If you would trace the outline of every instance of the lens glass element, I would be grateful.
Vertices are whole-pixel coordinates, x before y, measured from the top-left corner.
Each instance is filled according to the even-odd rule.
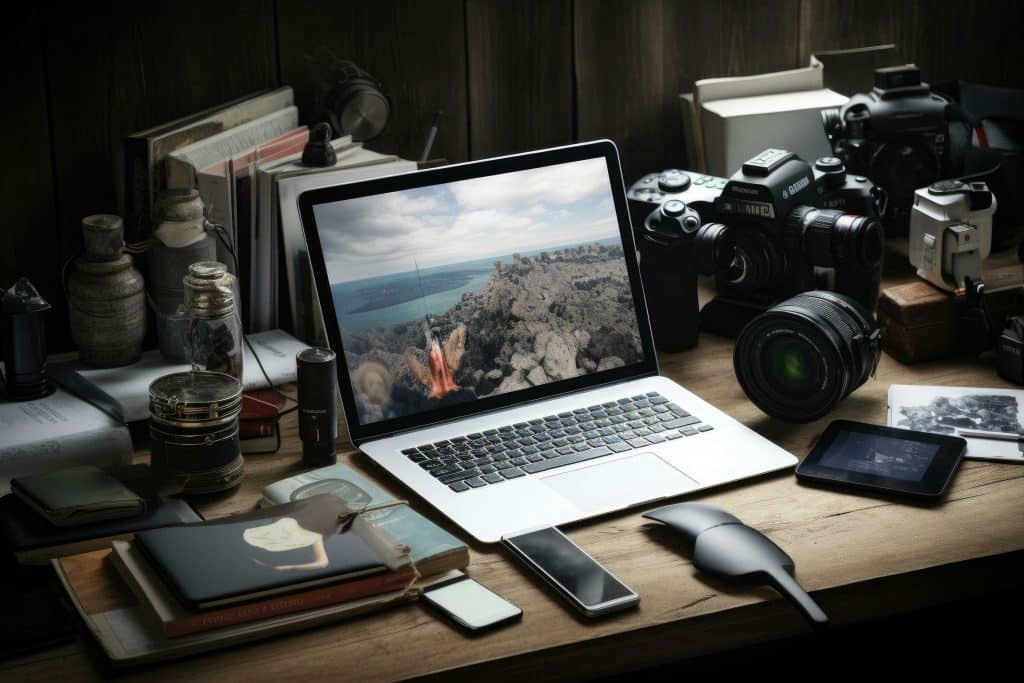
[[[822,369],[810,344],[799,336],[787,335],[779,335],[762,348],[761,360],[766,382],[777,392],[797,398],[806,398],[820,384]]]

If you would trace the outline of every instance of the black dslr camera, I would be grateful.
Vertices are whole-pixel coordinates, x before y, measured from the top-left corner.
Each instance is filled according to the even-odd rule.
[[[769,149],[750,160],[728,181],[714,205],[714,222],[705,222],[698,230],[694,239],[696,267],[701,274],[715,275],[718,297],[707,304],[701,312],[701,328],[719,334],[734,336],[756,315],[794,294],[814,289],[826,289],[850,296],[873,312],[878,297],[884,234],[878,217],[884,208],[884,194],[863,178],[848,179],[840,161],[833,158],[819,159],[814,168],[786,150]]]
[[[835,155],[844,161],[850,172],[867,176],[888,192],[889,204],[885,219],[890,234],[906,235],[915,190],[956,174],[957,163],[951,142],[951,122],[958,121],[969,126],[968,118],[956,104],[931,90],[927,83],[922,83],[919,69],[912,65],[877,69],[874,73],[875,86],[870,93],[856,94],[842,107],[825,109],[821,112],[823,125]]]
[[[820,158],[813,167],[786,150],[768,149],[746,163],[730,180],[675,169],[645,176],[632,185],[627,195],[640,250],[641,268],[656,346],[662,351],[675,351],[696,344],[698,327],[719,334],[734,337],[751,318],[778,302],[797,293],[822,287],[852,296],[873,311],[878,295],[883,234],[878,218],[885,209],[885,193],[863,177],[848,176],[841,161],[832,157]],[[715,276],[719,295],[698,314],[695,272]]]

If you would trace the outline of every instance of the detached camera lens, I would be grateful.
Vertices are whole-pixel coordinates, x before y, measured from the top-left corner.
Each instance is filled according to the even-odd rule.
[[[753,319],[740,333],[734,349],[734,367],[737,378],[749,399],[768,415],[790,422],[810,422],[827,414],[844,398],[865,382],[874,371],[880,355],[880,332],[870,313],[852,298],[831,292],[813,291],[792,297]]]

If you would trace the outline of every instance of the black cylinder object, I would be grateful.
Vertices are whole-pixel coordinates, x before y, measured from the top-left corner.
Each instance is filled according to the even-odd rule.
[[[0,302],[0,346],[4,368],[5,393],[9,400],[31,400],[41,398],[53,392],[53,386],[46,376],[46,349],[44,313],[52,308],[39,294],[33,285],[25,278],[20,278],[11,288],[3,293]]]
[[[336,389],[336,354],[328,348],[315,347],[301,351],[296,356],[299,412],[299,431],[303,446],[303,459],[305,466],[320,467],[336,463],[337,418]]]
[[[244,473],[244,461],[240,449],[238,420],[242,405],[242,389],[239,381],[227,374],[203,371],[192,371],[161,376],[150,385],[150,406],[151,466],[155,476],[161,481],[180,485],[184,494],[203,494],[227,490],[239,484]]]

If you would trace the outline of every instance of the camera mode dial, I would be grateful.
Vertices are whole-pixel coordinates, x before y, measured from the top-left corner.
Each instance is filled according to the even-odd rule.
[[[683,171],[676,169],[669,169],[661,173],[658,177],[658,187],[662,192],[672,194],[683,192],[690,186],[691,180],[688,174]]]
[[[823,177],[825,187],[829,189],[835,189],[843,186],[846,180],[846,171],[845,166],[839,158],[832,156],[827,156],[816,159],[815,166],[816,170],[824,174]]]

